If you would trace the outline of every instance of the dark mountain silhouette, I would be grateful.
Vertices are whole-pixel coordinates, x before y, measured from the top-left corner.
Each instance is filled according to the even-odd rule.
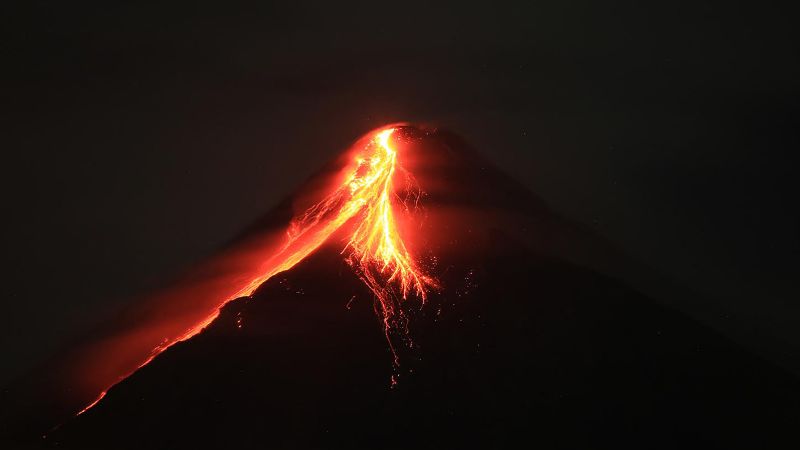
[[[291,448],[797,448],[794,433],[800,423],[800,385],[792,375],[755,356],[683,314],[664,307],[597,268],[629,264],[599,240],[550,212],[542,202],[488,165],[456,137],[443,131],[411,129],[410,170],[427,193],[419,226],[413,231],[418,254],[441,283],[424,304],[412,297],[405,304],[409,333],[395,330],[388,335],[400,361],[398,368],[373,303],[372,294],[341,257],[342,241],[333,239],[292,269],[266,281],[252,297],[233,300],[206,330],[189,340],[177,344],[112,389],[98,405],[29,445],[74,449]]]

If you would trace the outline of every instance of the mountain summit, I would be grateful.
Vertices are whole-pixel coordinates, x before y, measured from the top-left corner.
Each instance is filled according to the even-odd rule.
[[[36,416],[30,405],[43,405],[42,417],[59,417],[61,425],[30,446],[85,449],[198,448],[492,448],[775,448],[792,440],[800,412],[800,385],[794,378],[682,314],[666,308],[598,268],[630,264],[599,240],[550,211],[543,202],[492,167],[456,135],[440,130],[398,124],[370,133],[223,253],[96,334],[86,344],[53,365],[65,370],[36,378],[18,391],[41,389],[38,402],[26,403],[29,415]],[[94,405],[90,402],[107,389],[107,395]]]

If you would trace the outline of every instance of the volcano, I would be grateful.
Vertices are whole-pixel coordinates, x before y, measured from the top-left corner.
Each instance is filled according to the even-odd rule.
[[[542,201],[490,165],[456,135],[442,130],[400,124],[372,132],[232,244],[230,249],[89,337],[80,346],[4,393],[5,433],[15,446],[87,449],[274,448],[706,448],[791,448],[800,417],[800,384],[791,374],[752,354],[689,317],[665,307],[604,270],[611,267],[632,273],[641,269],[592,234],[553,213]]]

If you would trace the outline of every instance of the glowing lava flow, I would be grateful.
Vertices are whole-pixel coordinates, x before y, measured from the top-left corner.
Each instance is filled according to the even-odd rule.
[[[361,154],[357,156],[355,166],[340,187],[324,200],[310,208],[290,224],[287,242],[281,251],[270,259],[266,265],[274,268],[253,280],[234,297],[249,296],[264,282],[276,274],[291,268],[327,240],[329,236],[357,215],[361,215],[356,229],[343,252],[350,252],[349,261],[358,267],[359,273],[381,302],[389,303],[389,285],[396,281],[400,284],[402,298],[406,298],[411,288],[424,299],[426,295],[425,286],[434,284],[433,280],[422,273],[416,266],[397,230],[391,201],[396,197],[392,182],[397,167],[397,151],[392,147],[390,139],[396,129],[390,128],[377,133]],[[385,283],[380,283],[374,264],[379,264],[377,272],[388,276]]]
[[[330,195],[290,222],[286,244],[262,265],[261,275],[253,279],[223,302],[221,306],[236,298],[252,295],[259,286],[275,275],[293,267],[316,249],[345,224],[353,221],[353,232],[342,251],[349,263],[374,294],[382,317],[387,338],[392,327],[403,324],[404,318],[399,302],[407,298],[409,293],[415,293],[425,302],[427,288],[436,286],[436,282],[421,271],[408,251],[398,231],[393,210],[393,201],[397,199],[392,180],[398,168],[396,151],[391,140],[396,128],[388,128],[375,133],[347,170],[343,182]],[[218,308],[213,313],[174,339],[166,339],[151,352],[149,357],[136,368],[141,368],[166,349],[199,333],[219,315]],[[107,389],[88,406],[77,414],[81,414],[97,404],[106,395]]]

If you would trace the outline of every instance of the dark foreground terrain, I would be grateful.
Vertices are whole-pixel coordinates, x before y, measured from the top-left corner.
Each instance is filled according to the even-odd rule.
[[[174,348],[111,391],[101,404],[46,437],[49,444],[64,448],[466,448],[506,448],[524,445],[539,448],[769,448],[787,445],[798,422],[797,382],[685,317],[663,309],[616,282],[574,266],[538,257],[498,237],[495,247],[471,276],[455,269],[444,282],[455,289],[448,295],[436,296],[413,314],[410,333],[417,348],[397,347],[401,360],[397,385],[391,387],[392,357],[367,291],[334,249],[320,252],[291,271],[266,283],[252,300],[241,299],[228,305],[219,319],[203,334]]]

